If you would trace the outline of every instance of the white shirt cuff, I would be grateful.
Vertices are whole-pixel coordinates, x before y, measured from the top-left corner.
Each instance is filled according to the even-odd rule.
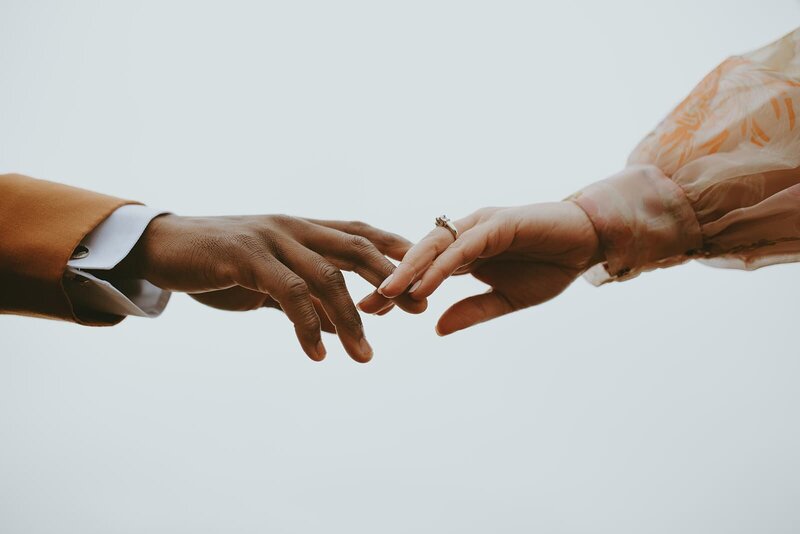
[[[131,251],[152,219],[166,212],[140,205],[124,205],[116,210],[85,237],[68,263],[64,283],[65,289],[75,309],[125,316],[130,315],[152,317],[158,316],[166,306],[171,294],[144,280],[116,280],[112,283],[86,271],[91,270],[110,270],[117,266]]]

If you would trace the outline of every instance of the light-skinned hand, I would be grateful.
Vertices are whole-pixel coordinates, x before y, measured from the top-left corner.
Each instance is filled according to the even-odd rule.
[[[483,208],[454,223],[460,234],[456,241],[446,228],[437,227],[408,251],[394,273],[385,279],[379,289],[361,301],[358,307],[368,313],[384,313],[394,301],[407,295],[421,302],[429,296],[451,275],[468,273],[489,286],[488,292],[471,296],[457,302],[444,312],[436,326],[437,334],[446,335],[512,312],[542,303],[558,295],[588,268],[603,259],[594,227],[583,210],[571,201],[502,208]]]

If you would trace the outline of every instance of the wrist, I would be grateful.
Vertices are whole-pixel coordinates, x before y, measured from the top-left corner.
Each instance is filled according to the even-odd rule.
[[[167,214],[163,214],[152,219],[131,251],[114,269],[114,273],[119,276],[126,278],[139,279],[148,279],[148,275],[150,271],[152,251],[157,250],[158,246],[159,237],[163,232],[163,227],[168,220],[178,216]]]
[[[586,269],[606,261],[606,256],[602,241],[591,219],[584,209],[576,202],[570,199],[562,202],[566,207],[574,213],[574,220],[579,221],[578,226],[583,236],[581,240],[588,251]]]
[[[702,246],[702,238],[698,222],[691,206],[681,188],[653,165],[639,165],[629,167],[609,178],[592,184],[569,199],[582,209],[595,229],[602,250],[603,262],[609,279],[625,279],[635,276],[641,271],[682,262],[695,250]]]

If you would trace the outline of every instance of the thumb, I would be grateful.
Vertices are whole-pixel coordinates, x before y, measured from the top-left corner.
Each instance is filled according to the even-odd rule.
[[[440,318],[436,326],[437,335],[445,336],[455,332],[515,311],[514,307],[506,296],[491,288],[488,292],[472,296],[457,302],[445,311]]]

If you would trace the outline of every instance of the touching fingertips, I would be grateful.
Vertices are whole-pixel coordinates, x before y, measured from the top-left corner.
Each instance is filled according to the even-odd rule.
[[[395,274],[390,274],[381,284],[376,291],[380,294],[385,296],[384,291],[387,286],[392,282],[394,275]]]
[[[356,305],[357,308],[361,311],[366,313],[370,313],[368,311],[363,308],[368,305],[372,294],[370,294],[360,300]]]
[[[396,305],[392,304],[380,311],[376,312],[376,315],[381,316],[383,316],[389,313],[395,306]]]
[[[438,280],[432,279],[429,273],[428,273],[414,284],[409,292],[410,297],[417,301],[421,301],[428,298],[436,290],[439,285]]]
[[[369,313],[377,315],[381,315],[385,312],[395,307],[395,303],[393,300],[383,299],[382,298],[383,302],[377,303],[371,307],[371,311]]]
[[[402,301],[401,307],[406,311],[413,314],[420,314],[427,310],[428,302],[426,298],[421,298],[413,299],[411,298],[406,301]]]
[[[419,288],[422,282],[422,280],[417,280],[411,287],[409,290],[409,295],[410,293],[413,297],[415,292]]]
[[[392,274],[390,274],[378,288],[378,292],[382,295],[388,298],[394,298],[402,294],[413,280],[415,276],[415,271],[408,263],[401,263]]]
[[[379,312],[392,302],[377,293],[373,292],[358,302],[357,307],[360,310],[364,313],[371,314]]]

